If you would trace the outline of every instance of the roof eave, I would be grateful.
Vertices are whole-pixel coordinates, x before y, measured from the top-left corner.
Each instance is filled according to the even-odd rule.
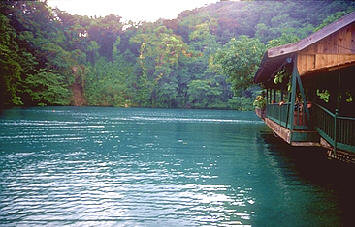
[[[281,64],[284,64],[284,62],[288,57],[296,55],[300,51],[317,42],[347,26],[355,21],[355,11],[345,16],[314,33],[299,42],[282,45],[268,49],[265,53],[262,61],[257,72],[254,77],[254,83],[262,83],[267,81],[275,73],[274,69],[275,70],[279,69]],[[277,64],[276,66],[272,66],[272,64]]]
[[[267,51],[270,58],[275,57],[294,52],[300,51],[313,44],[338,31],[342,28],[354,22],[355,20],[355,12],[349,14],[344,16],[338,20],[321,29],[296,43],[293,43],[282,45],[275,47],[271,48]]]

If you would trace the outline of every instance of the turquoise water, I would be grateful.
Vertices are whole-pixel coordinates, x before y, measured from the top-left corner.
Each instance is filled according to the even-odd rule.
[[[354,196],[354,168],[329,160],[318,150],[290,147],[274,137],[264,124],[251,112],[204,110],[188,110],[100,108],[92,107],[47,107],[5,110],[0,116],[0,225],[9,226],[67,225],[78,226],[214,226],[246,225],[259,226],[338,226],[351,225]]]

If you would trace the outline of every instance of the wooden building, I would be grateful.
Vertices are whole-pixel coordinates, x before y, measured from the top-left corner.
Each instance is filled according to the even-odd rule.
[[[271,129],[286,142],[294,146],[322,146],[327,148],[331,156],[355,163],[355,11],[341,18],[337,21],[312,34],[306,38],[296,43],[288,44],[268,49],[254,78],[254,82],[262,85],[266,90],[264,95],[267,103],[265,113],[260,116]]]

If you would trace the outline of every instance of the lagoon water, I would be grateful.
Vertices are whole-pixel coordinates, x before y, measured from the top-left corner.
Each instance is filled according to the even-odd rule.
[[[61,226],[65,225],[80,226],[229,226],[233,225],[260,226],[344,226],[353,224],[354,205],[354,168],[328,159],[320,150],[291,147],[277,139],[264,124],[251,112],[211,110],[173,110],[163,109],[75,107],[46,107],[42,108],[19,108],[3,111],[0,116],[0,226],[36,226],[40,225]]]

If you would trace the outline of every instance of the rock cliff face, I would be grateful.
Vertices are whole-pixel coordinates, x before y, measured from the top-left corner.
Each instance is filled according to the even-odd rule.
[[[84,84],[83,75],[84,71],[82,67],[78,66],[74,66],[72,69],[74,76],[75,80],[72,86],[72,91],[73,95],[72,100],[72,105],[77,106],[82,106],[86,104],[86,101],[83,94],[83,82]]]

